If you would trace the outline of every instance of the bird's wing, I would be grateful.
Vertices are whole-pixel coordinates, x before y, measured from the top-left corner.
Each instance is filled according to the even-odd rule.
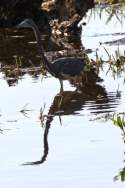
[[[56,72],[56,74],[62,76],[60,75],[64,75],[73,76],[78,75],[82,72],[80,71],[83,71],[85,65],[82,59],[70,58],[63,58],[61,59],[60,59],[54,62],[54,64],[53,64],[55,68]]]

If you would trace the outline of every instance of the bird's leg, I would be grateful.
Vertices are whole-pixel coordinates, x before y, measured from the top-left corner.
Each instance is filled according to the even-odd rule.
[[[81,88],[83,85],[82,80],[82,76],[80,75],[78,76],[77,77],[78,88]]]
[[[87,84],[88,82],[88,72],[85,72],[85,80]]]
[[[63,80],[59,79],[60,83],[60,87],[61,85],[60,89],[60,93],[63,92]]]
[[[87,72],[82,72],[82,83],[84,84],[88,83],[88,76]]]

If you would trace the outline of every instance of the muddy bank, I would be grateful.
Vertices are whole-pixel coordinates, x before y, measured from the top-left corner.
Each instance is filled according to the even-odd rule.
[[[85,14],[88,9],[93,7],[94,5],[94,1],[92,0],[87,0],[83,1],[77,0],[64,0],[62,5],[62,1],[61,0],[57,0],[53,1],[54,0],[47,0],[49,1],[44,1],[42,4],[42,9],[47,11],[49,13],[49,17],[51,21],[54,20],[54,22],[51,22],[51,26],[59,30],[60,34],[63,33],[63,34],[71,32],[75,33],[75,32],[79,30],[77,26],[78,23],[82,18]],[[56,22],[55,20],[56,18]]]
[[[50,32],[50,28],[49,24],[51,21],[51,27],[57,28],[61,33],[70,32],[76,32],[77,28],[77,24],[79,21],[83,16],[88,9],[94,6],[94,0],[87,0],[83,1],[79,0],[64,0],[62,4],[62,0],[25,0],[19,1],[21,0],[1,0],[0,3],[0,27],[11,27],[17,24],[26,18],[32,18],[36,23],[39,27],[40,30],[46,32]],[[57,21],[53,21],[51,20],[56,20]]]

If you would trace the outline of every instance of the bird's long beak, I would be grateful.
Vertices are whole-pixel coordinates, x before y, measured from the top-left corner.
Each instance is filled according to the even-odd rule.
[[[28,28],[29,26],[26,22],[25,20],[20,23],[16,25],[16,28]]]

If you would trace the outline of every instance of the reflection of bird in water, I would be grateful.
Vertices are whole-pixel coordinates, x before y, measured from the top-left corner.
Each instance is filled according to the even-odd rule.
[[[52,74],[51,75],[59,79],[61,86],[61,91],[63,91],[63,80],[67,79],[81,76],[82,77],[84,73],[86,65],[84,58],[71,57],[67,57],[59,58],[50,63],[47,59],[44,54],[43,45],[42,47],[40,33],[37,26],[36,25],[32,19],[26,19],[18,25],[17,28],[32,28],[35,34],[35,35],[40,52],[43,63],[48,72]],[[82,81],[81,79],[80,82]]]
[[[43,163],[43,161],[44,163],[47,157],[49,148],[48,141],[48,137],[49,129],[51,125],[51,123],[53,119],[53,117],[52,116],[48,116],[45,127],[43,139],[44,145],[44,151],[42,156],[40,160],[31,162],[27,162],[22,165],[38,165]]]
[[[56,95],[49,109],[48,115],[46,115],[46,118],[44,134],[43,138],[44,146],[44,151],[43,151],[41,159],[37,161],[24,163],[26,164],[24,165],[37,165],[41,164],[46,161],[46,159],[48,155],[49,149],[48,138],[48,134],[53,120],[55,116],[67,115],[78,114],[83,108],[85,106],[88,108],[90,108],[91,112],[100,113],[107,112],[111,112],[111,110],[110,108],[116,107],[117,103],[117,97],[111,93],[108,94],[105,89],[101,86],[97,84],[92,84],[92,87],[87,86],[82,89],[84,90],[80,92],[76,90],[74,91],[65,91]],[[43,115],[42,113],[41,117]]]
[[[68,115],[73,114],[77,114],[78,111],[82,110],[83,106],[84,104],[85,106],[85,101],[90,99],[91,100],[96,100],[98,94],[103,94],[101,95],[106,96],[106,94],[105,89],[98,85],[94,85],[95,91],[97,92],[92,92],[92,90],[87,87],[85,90],[85,92],[80,92],[80,94],[77,90],[73,91],[65,91],[60,94],[60,93],[55,96],[53,101],[49,109],[48,115],[46,117],[45,128],[43,137],[44,149],[41,159],[37,161],[29,162],[24,163],[23,165],[37,165],[41,164],[46,161],[46,160],[48,153],[49,150],[48,137],[49,130],[51,126],[51,124],[55,116]],[[86,95],[86,91],[87,89],[87,93]],[[40,115],[43,116],[43,114]]]
[[[85,93],[87,92],[86,89],[90,91],[90,86],[92,90],[93,89],[93,87],[94,89],[97,82],[101,82],[104,80],[100,78],[97,73],[96,73],[94,68],[91,68],[88,72],[87,70],[85,74],[82,78],[83,83],[87,83],[83,85],[84,84],[79,84],[79,78],[78,80],[76,79],[72,79],[72,78],[68,80],[71,82],[69,83],[82,91],[85,89]]]
[[[100,103],[100,109],[101,107],[101,102],[103,105],[104,101],[106,103],[110,102],[109,101],[106,91],[104,90],[106,89],[101,86],[97,84],[96,84],[92,86],[86,86],[80,91],[74,90],[76,91],[65,91],[60,94],[60,93],[55,96],[52,104],[49,110],[48,116],[68,115],[75,114],[79,114],[79,113],[83,108],[86,104],[87,101],[93,101],[92,103],[92,107],[94,104],[96,108],[98,108],[98,104],[96,107],[96,104],[98,100],[99,100]],[[102,96],[102,100],[100,100],[98,98],[98,96]]]

